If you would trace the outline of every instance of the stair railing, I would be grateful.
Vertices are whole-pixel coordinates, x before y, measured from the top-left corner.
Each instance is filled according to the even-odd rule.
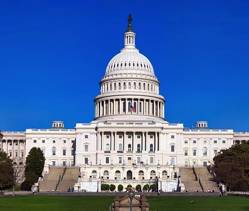
[[[193,172],[195,176],[195,181],[198,181],[197,175],[194,167],[192,168],[193,170]]]
[[[199,177],[199,183],[202,190],[203,192],[204,189],[200,179]]]

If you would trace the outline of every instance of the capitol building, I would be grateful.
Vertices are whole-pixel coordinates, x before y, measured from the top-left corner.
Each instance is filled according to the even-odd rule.
[[[54,121],[50,129],[27,129],[23,132],[3,131],[3,137],[0,143],[0,149],[7,152],[11,158],[25,161],[25,158],[32,147],[41,147],[46,159],[44,170],[44,174],[48,174],[52,166],[74,166],[79,168],[79,178],[74,187],[80,190],[95,191],[100,190],[100,184],[120,184],[126,185],[149,184],[157,178],[160,185],[159,189],[168,191],[176,188],[177,184],[176,178],[179,174],[179,169],[183,167],[206,166],[212,163],[214,156],[220,151],[242,142],[249,141],[249,133],[244,132],[236,133],[231,129],[212,129],[206,121],[197,121],[193,129],[185,128],[183,123],[169,123],[165,118],[165,99],[160,93],[160,83],[149,59],[139,52],[135,44],[136,35],[132,28],[132,19],[129,15],[127,30],[124,35],[124,48],[109,61],[105,73],[100,82],[100,93],[94,98],[95,116],[91,123],[76,123],[75,128],[65,129],[63,121]]]

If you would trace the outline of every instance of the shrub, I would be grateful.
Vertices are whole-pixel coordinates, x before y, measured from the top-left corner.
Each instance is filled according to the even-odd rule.
[[[110,186],[110,190],[113,191],[115,190],[116,186],[112,184]]]
[[[110,185],[108,184],[105,185],[105,190],[109,190],[110,189]]]
[[[149,185],[147,184],[143,186],[143,190],[147,191],[149,189]]]
[[[105,189],[105,184],[101,184],[101,190],[104,191]]]
[[[138,184],[136,187],[136,190],[139,191],[141,190],[141,185]]]
[[[118,185],[118,191],[123,191],[123,185],[119,184],[121,185]]]

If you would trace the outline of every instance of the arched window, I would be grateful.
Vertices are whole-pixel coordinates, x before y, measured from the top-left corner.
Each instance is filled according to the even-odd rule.
[[[110,91],[112,91],[112,84],[110,84]]]
[[[141,151],[140,146],[140,144],[137,144],[137,152],[140,152]]]
[[[121,173],[118,169],[115,173],[115,177],[118,179],[121,179]]]
[[[123,151],[123,149],[122,144],[119,144],[119,151]]]
[[[150,144],[150,152],[153,152],[153,144]]]
[[[127,102],[123,101],[123,111],[125,114],[126,110],[126,103]]]
[[[108,84],[106,84],[106,89],[108,92]]]
[[[131,144],[128,144],[128,151],[131,151]]]
[[[165,169],[162,173],[162,179],[167,179],[167,171]]]
[[[139,172],[138,178],[139,176],[139,180],[145,179],[144,178],[144,173],[141,169]]]
[[[128,83],[129,89],[131,89],[131,82]]]
[[[207,156],[207,148],[205,146],[203,149],[203,156]]]
[[[121,90],[121,83],[119,81],[119,90]]]
[[[145,83],[143,83],[143,90],[145,90]]]
[[[136,89],[136,82],[134,82],[134,87],[132,88]]]
[[[92,172],[92,178],[97,178],[97,172],[98,171],[94,170]]]
[[[141,90],[141,83],[139,81],[139,90]]]
[[[148,92],[149,90],[149,83],[148,85]]]
[[[151,91],[153,91],[153,85],[151,83]]]
[[[114,83],[114,90],[116,90],[116,83]]]
[[[104,172],[104,179],[109,179],[109,173],[106,169]]]
[[[52,147],[52,155],[56,155],[56,147]]]
[[[124,82],[123,85],[123,89],[126,89],[126,82]]]
[[[108,144],[106,144],[106,151],[110,151],[110,145]]]
[[[153,169],[150,173],[150,175],[151,179],[155,179],[156,175],[156,173]]]

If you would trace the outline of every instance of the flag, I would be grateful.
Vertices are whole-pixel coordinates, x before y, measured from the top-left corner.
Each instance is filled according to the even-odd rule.
[[[130,111],[135,112],[136,112],[136,108],[134,106],[130,105]]]

